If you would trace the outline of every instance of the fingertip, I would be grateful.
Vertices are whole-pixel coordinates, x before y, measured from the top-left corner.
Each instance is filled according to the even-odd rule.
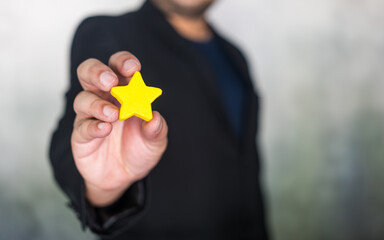
[[[141,69],[141,64],[139,60],[131,53],[127,51],[121,51],[112,55],[109,60],[109,66],[116,72],[125,77],[131,77],[136,71],[140,71]]]
[[[112,87],[116,86],[118,83],[118,78],[113,72],[109,71],[105,71],[101,73],[99,78],[100,84],[101,89],[105,91],[110,91]]]
[[[140,71],[141,70],[141,66],[139,62],[135,59],[129,59],[124,62],[122,72],[125,76],[132,76],[136,71]]]
[[[105,118],[105,121],[110,122],[114,122],[118,120],[119,112],[119,111],[116,106],[115,106],[112,104],[108,104],[103,107],[102,111]]]
[[[95,123],[93,135],[92,137],[97,138],[101,138],[105,137],[109,135],[112,129],[112,127],[111,123],[100,121],[96,121]]]
[[[96,120],[86,120],[81,122],[78,126],[76,126],[74,131],[72,135],[73,138],[76,142],[83,143],[91,141],[96,138],[101,138],[105,137],[109,135],[112,129],[112,125],[109,123]]]
[[[107,132],[109,133],[111,131],[112,127],[111,123],[107,122],[100,121],[97,125],[98,129],[102,132]]]
[[[106,125],[108,124],[104,122],[100,122],[97,124],[97,128],[101,131],[103,131],[103,129],[107,127]]]

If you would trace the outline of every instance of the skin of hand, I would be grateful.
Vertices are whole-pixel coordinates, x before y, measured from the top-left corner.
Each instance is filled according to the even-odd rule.
[[[110,56],[108,66],[95,59],[89,59],[80,64],[77,70],[78,78],[83,89],[76,97],[74,103],[74,108],[76,115],[71,141],[72,151],[76,166],[84,179],[87,199],[93,205],[99,207],[106,206],[114,202],[135,182],[145,177],[159,161],[167,146],[167,139],[168,127],[166,122],[159,112],[153,111],[153,120],[146,122],[136,117],[132,117],[124,121],[118,121],[119,110],[117,106],[118,102],[109,93],[112,87],[127,84],[135,71],[140,71],[141,67],[139,60],[129,52],[123,51]]]

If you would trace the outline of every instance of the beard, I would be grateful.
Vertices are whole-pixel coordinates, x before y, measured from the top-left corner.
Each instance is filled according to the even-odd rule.
[[[190,18],[198,18],[204,15],[204,14],[209,7],[214,1],[215,0],[201,0],[194,4],[190,4],[193,2],[191,0],[187,1],[188,0],[153,0],[151,1],[155,3],[159,6],[162,6],[162,10],[163,8],[167,13],[172,12],[185,17]]]

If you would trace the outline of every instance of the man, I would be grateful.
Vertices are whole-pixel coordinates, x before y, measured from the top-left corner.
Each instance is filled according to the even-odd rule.
[[[87,19],[79,26],[73,42],[71,58],[71,86],[66,95],[67,104],[64,115],[52,139],[50,156],[57,182],[70,199],[70,205],[75,211],[83,224],[103,238],[107,239],[267,239],[259,180],[259,161],[255,141],[257,126],[258,99],[253,90],[245,60],[239,51],[220,36],[205,22],[204,13],[214,0],[151,0],[145,2],[140,10],[117,17],[100,16]],[[153,103],[153,120],[146,122],[136,117],[119,122],[116,102],[109,92],[114,85],[126,85],[135,71],[140,71],[147,85],[163,88],[163,95]]]

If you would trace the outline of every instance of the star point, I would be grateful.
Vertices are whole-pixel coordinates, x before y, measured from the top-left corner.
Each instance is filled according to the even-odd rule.
[[[124,86],[117,86],[112,88],[110,92],[112,96],[116,98],[120,102],[121,106],[120,110],[119,119],[121,121],[125,120],[133,116],[136,116],[146,121],[150,121],[152,118],[152,110],[151,103],[162,94],[162,90],[159,88],[146,86],[139,71],[136,71],[132,77],[128,85]]]

